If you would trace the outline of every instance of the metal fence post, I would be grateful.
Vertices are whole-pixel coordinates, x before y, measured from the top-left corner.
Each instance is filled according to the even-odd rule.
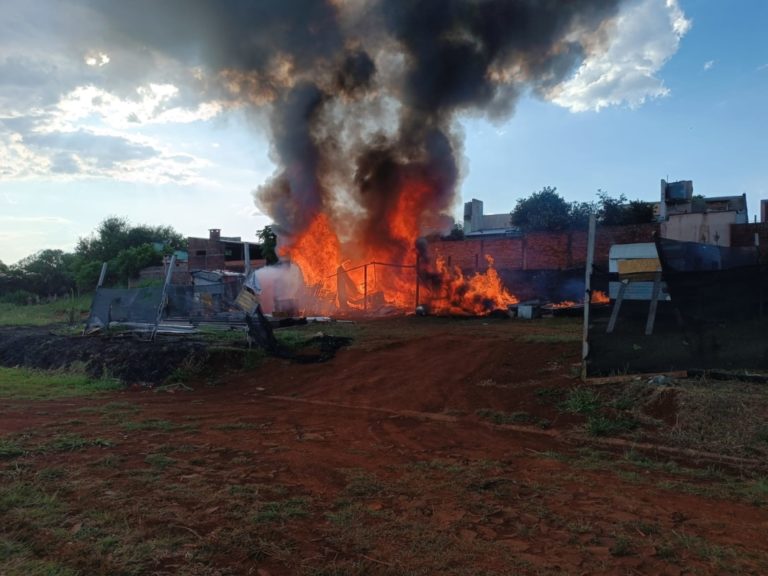
[[[596,226],[596,219],[594,214],[591,214],[589,221],[585,276],[585,296],[584,307],[583,330],[582,355],[582,379],[586,379],[587,373],[587,357],[589,353],[589,344],[588,340],[590,315],[591,293],[591,280],[594,257]]]

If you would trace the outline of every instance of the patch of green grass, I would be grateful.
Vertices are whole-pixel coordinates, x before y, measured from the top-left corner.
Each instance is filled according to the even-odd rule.
[[[8,459],[23,455],[24,451],[22,447],[17,443],[13,441],[5,439],[0,438],[0,459]]]
[[[78,435],[68,434],[55,436],[53,439],[38,447],[39,452],[66,452],[79,450],[94,447],[109,447],[114,446],[112,442],[103,438],[87,439]]]
[[[111,378],[93,379],[82,373],[63,371],[44,371],[21,368],[12,368],[0,367],[0,398],[13,399],[29,399],[34,400],[81,396],[86,396],[119,389],[121,385],[118,380]]]
[[[309,515],[308,507],[309,501],[305,498],[295,497],[285,500],[264,502],[259,505],[256,513],[253,518],[254,522],[261,523],[267,523],[284,522],[289,519],[305,517]]]
[[[610,554],[615,557],[623,557],[628,556],[633,554],[632,543],[630,539],[624,536],[618,536],[615,540],[613,544],[609,549]]]
[[[0,562],[5,562],[12,558],[11,557],[19,555],[23,553],[24,549],[19,543],[4,538],[0,538]]]
[[[23,305],[0,303],[0,326],[41,326],[70,321],[74,310],[74,321],[78,321],[90,311],[92,295],[83,295],[72,300],[68,298],[61,298],[57,301],[43,304]]]
[[[362,470],[355,469],[347,471],[347,483],[344,490],[345,494],[353,498],[361,498],[372,497],[383,493],[386,489],[386,485],[375,476],[375,475]]]
[[[41,480],[46,481],[54,481],[63,479],[67,475],[64,469],[56,467],[51,468],[45,468],[41,470],[37,473],[37,477]]]
[[[253,370],[259,367],[267,357],[266,352],[260,348],[254,348],[245,351],[243,355],[243,370],[248,371]]]
[[[10,563],[2,574],[9,576],[78,576],[82,573],[56,562],[36,559],[23,556]]]
[[[728,561],[736,559],[736,554],[734,550],[721,546],[713,544],[701,537],[683,532],[676,532],[672,531],[678,544],[700,558],[707,561],[713,562],[722,567]]]
[[[303,348],[309,340],[313,337],[314,333],[308,334],[304,330],[283,328],[274,332],[275,337],[279,344],[288,349],[297,350]]]
[[[93,462],[92,466],[100,466],[106,468],[117,468],[123,460],[120,456],[116,456],[113,454],[107,454],[107,455]]]
[[[252,430],[261,428],[262,426],[257,424],[242,422],[238,422],[234,423],[225,423],[211,426],[212,429],[217,430],[223,431],[238,430]]]
[[[566,412],[582,414],[591,414],[597,411],[601,407],[602,402],[598,394],[594,391],[588,388],[578,387],[571,390],[567,397],[560,405],[561,409]]]
[[[127,431],[154,431],[171,432],[179,427],[167,420],[157,419],[147,419],[140,421],[130,421],[122,423],[122,428]]]
[[[588,417],[586,425],[587,433],[593,436],[611,436],[631,431],[637,428],[638,424],[637,420],[631,417],[627,416],[610,417],[597,414],[593,414]]]
[[[170,466],[176,463],[176,460],[167,456],[164,454],[157,453],[147,455],[144,461],[152,467],[160,470],[164,470]]]
[[[5,515],[17,513],[34,520],[46,526],[56,522],[61,505],[55,494],[49,494],[31,483],[18,481],[0,486],[0,514]]]
[[[138,412],[142,409],[135,404],[129,402],[115,401],[104,404],[101,408],[102,411],[107,412]]]

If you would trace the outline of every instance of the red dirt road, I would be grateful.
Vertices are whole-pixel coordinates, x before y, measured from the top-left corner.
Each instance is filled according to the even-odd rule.
[[[0,496],[0,509],[10,519],[0,531],[0,541],[25,547],[22,551],[0,556],[0,574],[20,573],[26,562],[53,562],[68,574],[563,574],[768,574],[768,511],[762,501],[750,501],[749,492],[723,489],[741,481],[589,449],[570,432],[578,418],[563,415],[547,397],[577,384],[569,375],[578,356],[578,343],[535,341],[521,325],[501,321],[441,322],[401,318],[355,328],[355,344],[325,364],[299,365],[273,360],[215,386],[193,385],[194,390],[172,393],[132,390],[96,399],[7,403],[0,413],[0,436],[25,447],[25,454],[1,461],[7,479],[55,497],[56,510],[41,516],[32,504],[21,513]],[[527,415],[513,426],[495,426],[479,416],[477,411]],[[73,437],[87,442],[74,447]]]

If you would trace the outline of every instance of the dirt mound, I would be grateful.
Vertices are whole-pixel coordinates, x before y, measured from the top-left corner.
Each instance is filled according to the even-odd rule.
[[[110,336],[88,337],[58,335],[47,329],[31,328],[0,329],[0,365],[12,367],[19,366],[41,369],[60,369],[81,365],[88,374],[94,377],[111,376],[127,383],[145,382],[156,383],[164,381],[181,365],[189,360],[206,355],[206,344],[201,341],[186,339],[159,339],[152,343],[125,336]]]

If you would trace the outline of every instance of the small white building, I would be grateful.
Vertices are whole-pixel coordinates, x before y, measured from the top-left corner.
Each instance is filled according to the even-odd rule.
[[[661,179],[661,200],[659,208],[660,231],[662,237],[682,241],[696,242],[724,246],[731,246],[730,228],[732,224],[745,224],[749,222],[748,217],[746,193],[738,196],[700,197],[693,196],[693,181],[681,181],[668,183]]]

